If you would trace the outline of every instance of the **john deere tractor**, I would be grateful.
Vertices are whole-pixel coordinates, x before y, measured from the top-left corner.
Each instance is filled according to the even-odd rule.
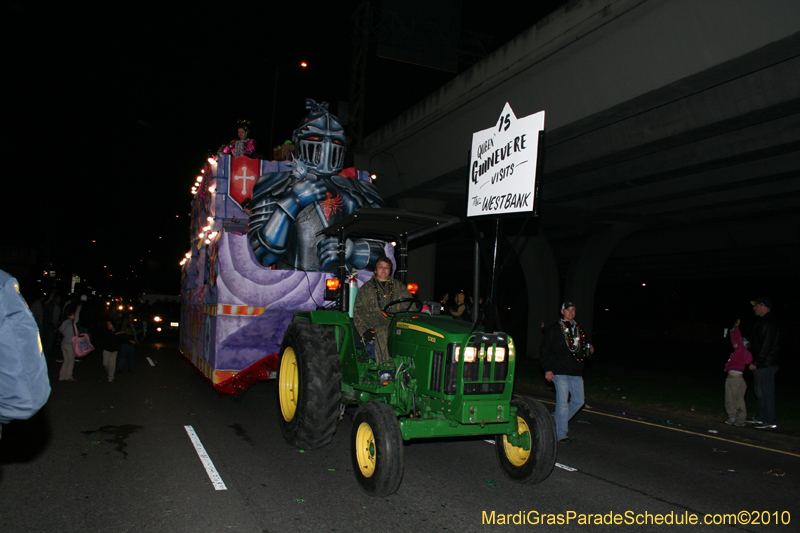
[[[403,440],[423,438],[481,436],[494,437],[497,459],[504,474],[514,482],[537,483],[547,478],[555,465],[556,443],[553,419],[542,403],[526,397],[512,397],[516,354],[514,342],[506,333],[481,331],[468,322],[419,312],[417,301],[391,301],[384,310],[391,320],[388,339],[389,361],[378,364],[370,358],[352,320],[352,302],[345,259],[345,244],[348,237],[368,237],[397,241],[399,281],[405,282],[408,237],[448,223],[449,218],[393,209],[362,209],[323,231],[339,240],[338,288],[331,288],[336,303],[327,308],[296,313],[284,336],[279,359],[278,383],[279,423],[286,441],[300,448],[315,449],[331,442],[346,405],[357,405],[350,437],[352,466],[358,483],[367,494],[382,497],[394,493],[400,485],[404,468]],[[393,315],[387,310],[400,303],[407,310]]]

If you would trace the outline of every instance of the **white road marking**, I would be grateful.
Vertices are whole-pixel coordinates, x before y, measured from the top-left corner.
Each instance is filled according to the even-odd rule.
[[[213,464],[205,449],[192,426],[188,425],[184,427],[212,483],[216,491],[217,490],[228,490],[224,483]]]
[[[151,358],[150,357],[146,357],[146,358],[148,361],[150,365],[154,367],[155,365]]]
[[[492,444],[495,444],[495,440],[491,439],[485,439],[485,442]]]

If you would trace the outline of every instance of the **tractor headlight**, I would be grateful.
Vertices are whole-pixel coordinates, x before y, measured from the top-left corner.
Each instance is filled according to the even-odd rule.
[[[504,362],[505,358],[505,348],[501,347],[494,348],[489,346],[487,349],[487,360],[490,361],[494,360],[495,363],[500,363]]]
[[[471,346],[466,346],[463,351],[464,357],[464,363],[473,363],[476,359],[477,351],[475,347]]]
[[[479,359],[489,362],[503,363],[506,359],[506,347],[501,347],[474,345],[464,347],[463,352],[464,363],[473,363]],[[452,359],[455,363],[459,361],[459,355],[460,345],[456,342],[453,346],[453,354]]]
[[[454,343],[449,346],[451,347],[452,361],[456,364],[459,360],[459,353],[460,351],[463,355],[465,363],[472,363],[476,361],[477,355],[477,348],[474,346],[466,346],[461,352],[461,346],[459,343]]]

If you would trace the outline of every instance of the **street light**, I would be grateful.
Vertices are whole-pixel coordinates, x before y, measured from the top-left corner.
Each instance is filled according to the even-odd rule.
[[[272,112],[271,121],[269,143],[269,149],[273,151],[273,137],[275,117],[275,112],[277,100],[278,80],[279,72],[289,69],[289,68],[298,66],[303,69],[308,68],[308,63],[302,60],[299,64],[295,62],[281,66],[277,66],[276,69],[273,98]]]

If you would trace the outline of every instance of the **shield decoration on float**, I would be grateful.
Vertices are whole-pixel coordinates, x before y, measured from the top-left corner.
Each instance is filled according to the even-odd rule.
[[[242,201],[246,198],[251,198],[254,184],[260,174],[260,160],[243,156],[231,159],[231,169],[228,195],[241,205]]]

